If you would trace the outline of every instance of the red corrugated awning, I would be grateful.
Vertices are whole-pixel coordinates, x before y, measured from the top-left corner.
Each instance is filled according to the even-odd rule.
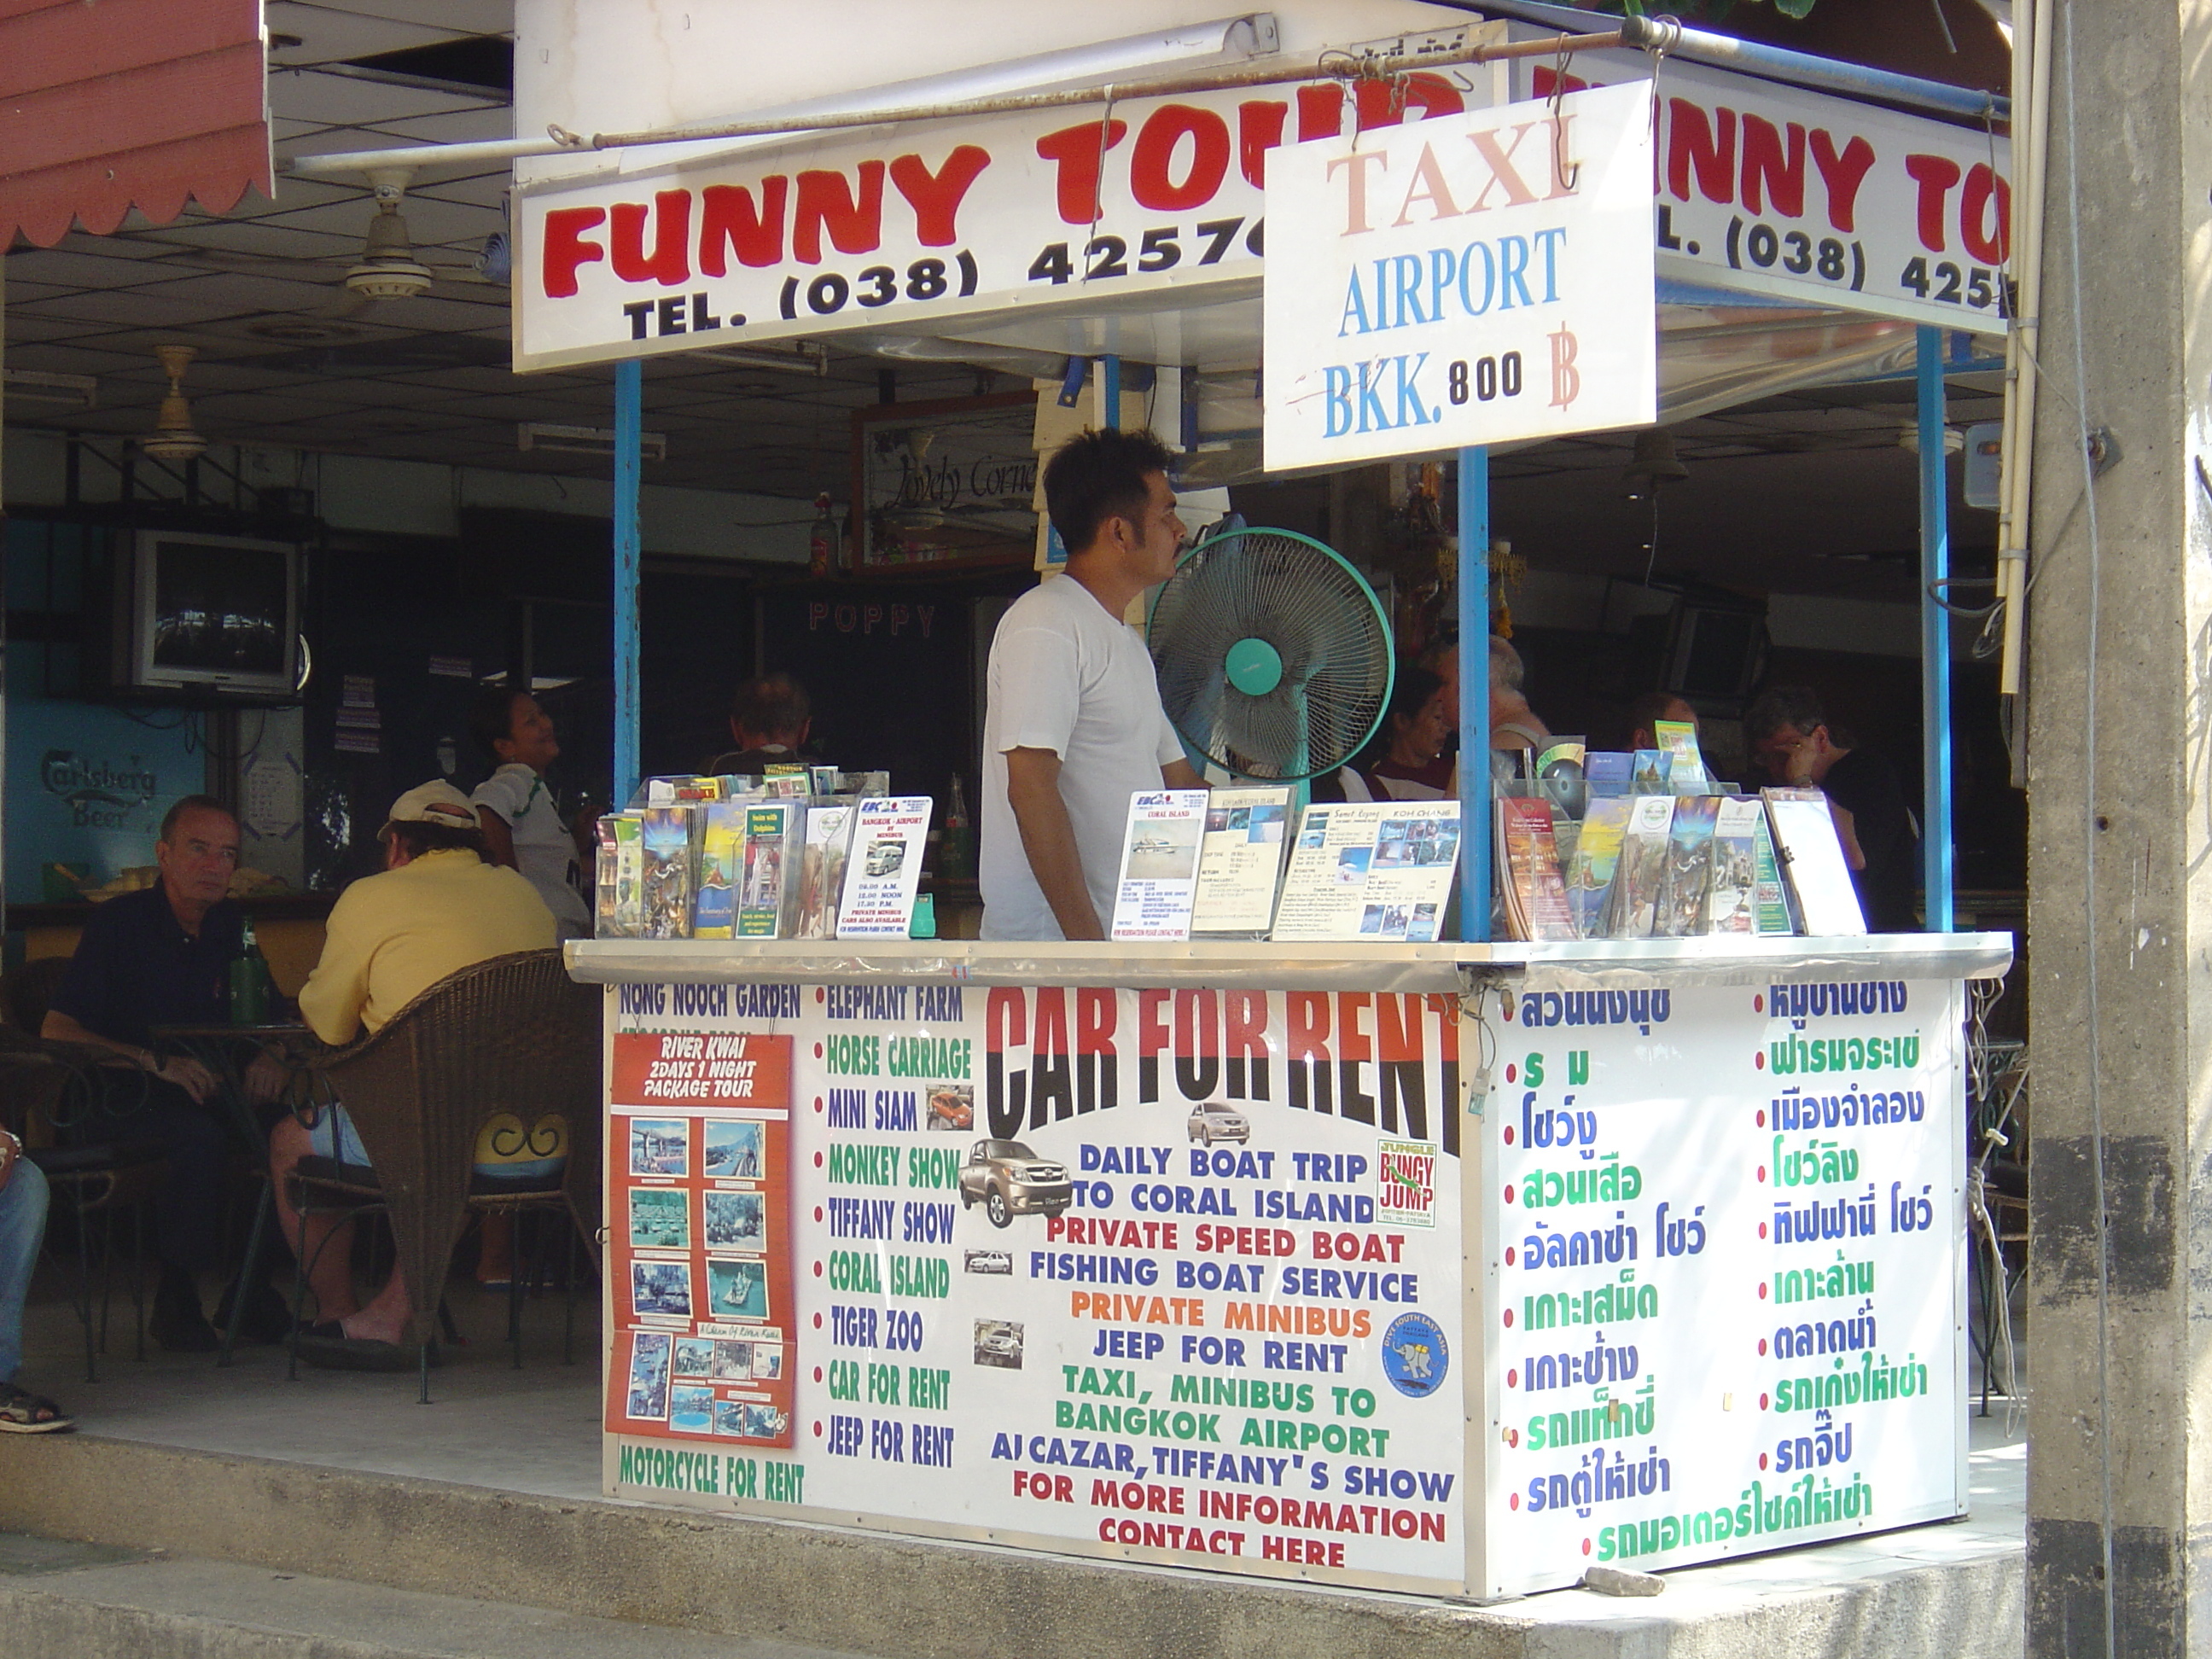
[[[112,232],[133,206],[157,223],[176,219],[189,198],[208,212],[227,212],[249,187],[272,189],[260,0],[0,0],[0,251],[20,232],[33,243],[50,246],[78,223],[97,234]]]

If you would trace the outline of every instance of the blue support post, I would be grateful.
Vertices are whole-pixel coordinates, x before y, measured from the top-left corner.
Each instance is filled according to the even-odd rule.
[[[1102,411],[1102,427],[1105,429],[1118,429],[1121,413],[1121,363],[1118,355],[1108,355],[1099,359],[1100,391]]]
[[[1948,543],[1943,330],[1923,325],[1917,330],[1917,431],[1921,560],[1923,734],[1923,877],[1927,930],[1947,933],[1954,931],[1950,624],[1948,614],[1933,596],[1948,573]]]
[[[1466,941],[1486,942],[1490,939],[1492,867],[1491,709],[1488,640],[1490,514],[1487,447],[1475,447],[1460,450],[1458,471],[1458,605],[1460,673],[1460,786],[1462,800],[1461,938]]]
[[[612,803],[617,809],[626,806],[638,783],[640,718],[639,666],[641,549],[640,505],[641,429],[641,362],[632,358],[616,365],[613,529],[614,708]]]

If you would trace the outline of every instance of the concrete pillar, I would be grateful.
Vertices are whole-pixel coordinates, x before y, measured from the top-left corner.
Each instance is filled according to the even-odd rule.
[[[2202,0],[2056,0],[2039,356],[2044,379],[2033,505],[2030,637],[2031,939],[2033,1046],[2029,1318],[2028,1655],[2143,1656],[2212,1652],[2212,480],[2203,459],[2212,396],[2212,8]],[[2106,469],[2089,484],[2084,431],[2109,430],[2094,447]]]

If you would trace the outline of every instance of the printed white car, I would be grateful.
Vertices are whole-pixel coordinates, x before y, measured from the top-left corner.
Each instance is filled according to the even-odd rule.
[[[1208,1101],[1194,1107],[1188,1117],[1188,1136],[1191,1142],[1208,1146],[1224,1140],[1249,1144],[1250,1133],[1249,1123],[1244,1114],[1223,1103]]]

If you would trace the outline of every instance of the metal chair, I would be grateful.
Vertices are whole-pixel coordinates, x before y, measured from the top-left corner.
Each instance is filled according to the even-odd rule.
[[[596,1269],[600,1264],[600,992],[569,978],[557,949],[501,956],[463,969],[420,994],[376,1033],[318,1060],[317,1066],[346,1109],[374,1168],[303,1158],[292,1177],[303,1213],[338,1212],[348,1217],[380,1211],[387,1220],[410,1298],[409,1340],[417,1346],[422,1402],[428,1403],[428,1369],[447,1273],[463,1219],[469,1210],[540,1208],[564,1212],[581,1237]],[[476,1181],[471,1168],[477,1133],[490,1117],[510,1111],[527,1123],[556,1111],[569,1124],[569,1152],[557,1183],[516,1189]],[[520,1364],[520,1298],[526,1283],[520,1276],[510,1293],[509,1332]]]
[[[71,1300],[85,1334],[88,1382],[97,1382],[97,1356],[106,1349],[114,1273],[116,1216],[128,1211],[133,1224],[133,1261],[130,1279],[134,1315],[134,1358],[145,1359],[144,1212],[167,1174],[166,1153],[160,1142],[131,1138],[59,1145],[60,1133],[93,1118],[114,1081],[140,1075],[112,1065],[105,1051],[82,1045],[50,1042],[38,1036],[48,1002],[70,959],[39,958],[0,977],[0,1124],[21,1137],[27,1156],[46,1176],[52,1203],[72,1216],[76,1261]],[[95,1323],[92,1285],[91,1234],[95,1219],[100,1225],[101,1284]]]

